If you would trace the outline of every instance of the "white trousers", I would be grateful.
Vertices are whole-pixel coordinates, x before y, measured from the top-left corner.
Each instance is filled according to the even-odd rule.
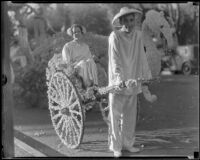
[[[136,125],[137,107],[137,94],[133,95],[122,95],[111,93],[109,95],[109,104],[110,108],[109,117],[110,121],[109,132],[109,148],[114,151],[120,151],[125,147],[132,147],[135,141],[135,129]]]

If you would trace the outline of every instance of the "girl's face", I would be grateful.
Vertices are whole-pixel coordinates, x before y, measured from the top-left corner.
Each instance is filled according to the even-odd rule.
[[[73,38],[76,39],[80,39],[82,36],[82,32],[80,28],[78,27],[74,27],[72,28]]]
[[[128,32],[128,33],[132,31],[135,25],[135,16],[132,14],[128,15],[127,15],[123,17],[122,16],[121,23],[124,27],[125,25],[126,32]]]

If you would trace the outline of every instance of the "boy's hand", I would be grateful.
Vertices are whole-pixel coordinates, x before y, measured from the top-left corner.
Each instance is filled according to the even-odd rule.
[[[115,83],[115,87],[109,92],[112,93],[117,93],[121,91],[122,91],[122,87],[121,89],[120,84],[123,82],[121,81],[116,81]]]
[[[125,82],[125,83],[128,89],[133,87],[137,86],[137,80],[133,79],[130,79]]]

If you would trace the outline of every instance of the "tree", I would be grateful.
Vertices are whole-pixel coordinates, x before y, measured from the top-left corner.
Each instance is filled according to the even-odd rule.
[[[86,4],[88,5],[82,4],[70,4],[68,7],[69,11],[71,24],[75,23],[79,23],[85,26],[88,31],[91,32],[98,34],[104,35],[108,35],[111,31],[112,30],[110,22],[108,18],[107,17],[107,9],[101,5],[99,4]]]
[[[198,18],[198,14],[197,14],[199,10],[198,5],[195,9],[195,6],[191,3],[178,3],[176,4],[169,4],[170,7],[171,5],[171,11],[170,9],[169,13],[173,19],[176,30],[177,37],[178,39],[178,43],[181,45],[191,44],[198,43],[198,23],[199,19]]]
[[[8,2],[8,12],[14,12],[14,16],[15,15],[13,19],[11,17],[11,19],[13,23],[13,27],[16,29],[17,33],[16,37],[19,43],[21,50],[21,51],[27,58],[29,63],[32,63],[33,61],[33,57],[29,43],[28,38],[28,32],[26,26],[26,21],[27,17],[35,11],[32,7],[26,4],[14,4],[10,2]],[[12,35],[15,36],[15,35],[16,34]]]

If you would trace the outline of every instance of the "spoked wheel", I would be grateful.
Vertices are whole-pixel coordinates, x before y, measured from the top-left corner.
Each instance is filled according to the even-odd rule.
[[[57,134],[63,143],[69,148],[77,148],[81,142],[82,141],[84,126],[84,118],[81,100],[78,93],[76,89],[70,80],[63,71],[57,71],[52,77],[48,86],[48,92],[49,108],[52,122],[55,130]]]

